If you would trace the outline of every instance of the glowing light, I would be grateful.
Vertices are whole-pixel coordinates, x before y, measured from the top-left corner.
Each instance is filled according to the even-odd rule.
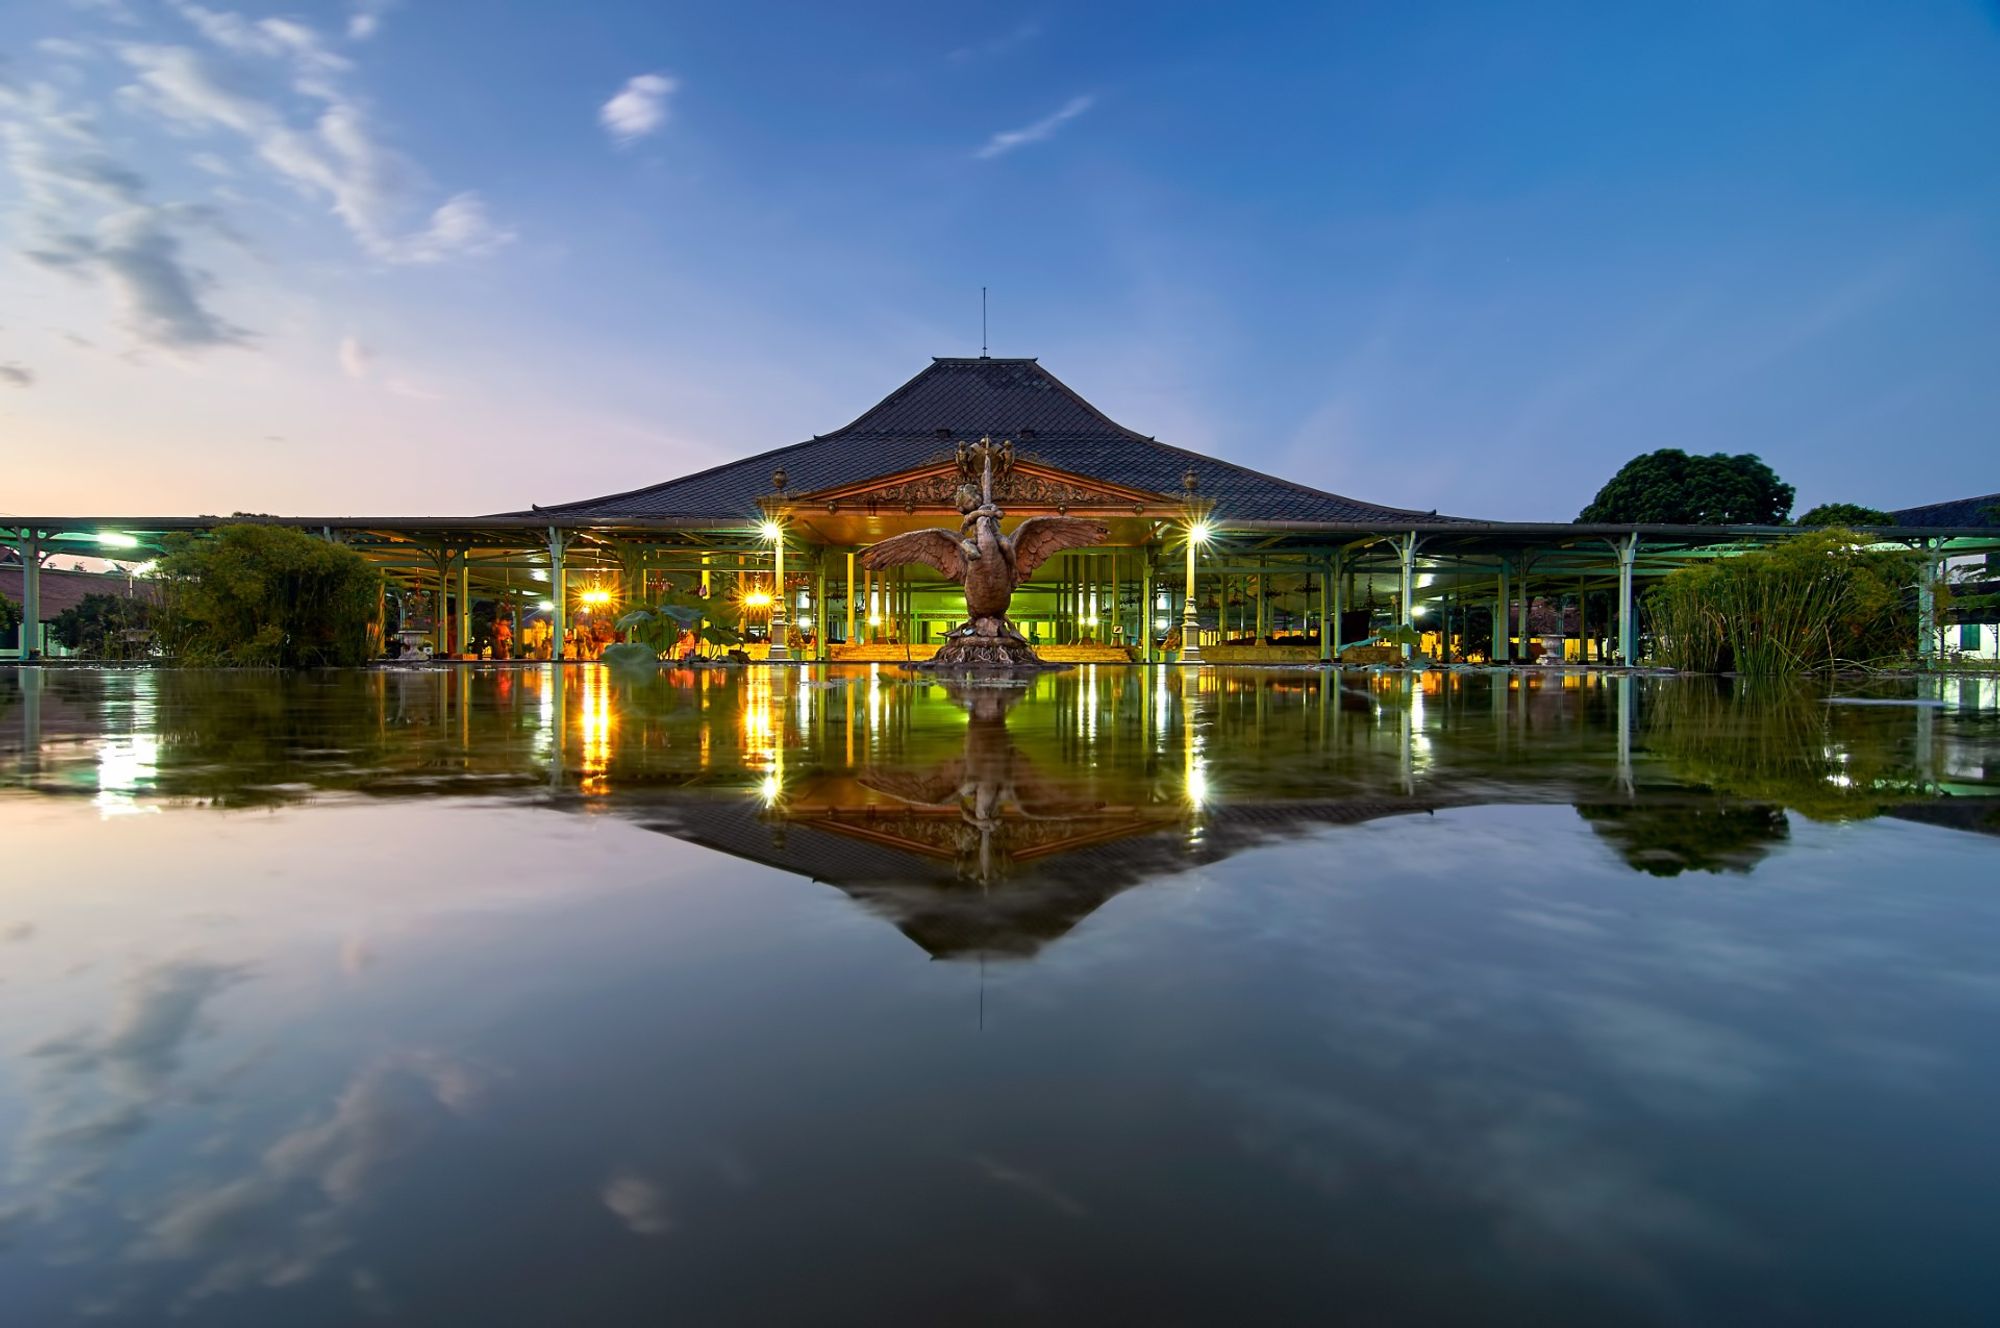
[[[609,590],[601,588],[593,588],[583,592],[580,597],[581,603],[589,607],[601,607],[611,603],[612,596]]]
[[[116,548],[137,548],[141,543],[137,537],[121,532],[98,532],[95,536],[96,541],[100,546]]]
[[[1412,619],[1419,619],[1425,617],[1429,614],[1430,610],[1428,605],[1419,603],[1413,606],[1411,613]]]
[[[1098,625],[1098,620],[1097,615],[1093,614],[1086,617],[1084,620],[1085,626],[1094,627]]]
[[[550,573],[547,569],[535,568],[529,570],[529,575],[532,580],[543,582],[549,581],[550,577]]]
[[[796,626],[802,630],[809,630],[812,625],[812,619],[808,616],[800,616],[795,619]]]
[[[879,626],[881,622],[880,614],[870,613],[867,618],[867,623],[870,627]]]
[[[755,608],[761,608],[768,607],[772,601],[769,593],[761,590],[753,590],[744,594],[741,601],[746,607]]]
[[[549,612],[554,610],[556,606],[552,599],[544,599],[539,602],[538,608],[542,611]]]
[[[1206,521],[1195,521],[1188,527],[1188,534],[1190,541],[1197,545],[1206,544],[1211,539],[1213,531],[1211,525]]]
[[[766,520],[760,524],[759,530],[760,538],[767,542],[777,542],[782,536],[782,528],[776,521]]]

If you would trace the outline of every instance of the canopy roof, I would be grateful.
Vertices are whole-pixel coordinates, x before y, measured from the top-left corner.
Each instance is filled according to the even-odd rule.
[[[1019,459],[1175,500],[1183,494],[1184,475],[1193,471],[1199,498],[1233,520],[1369,523],[1451,523],[1458,518],[1379,505],[1311,488],[1160,442],[1115,423],[1031,358],[935,358],[931,365],[851,423],[830,434],[637,490],[504,515],[586,522],[677,517],[738,521],[756,516],[759,500],[773,495],[773,472],[784,470],[788,494],[812,493],[949,460],[958,445],[985,436],[1013,441]]]

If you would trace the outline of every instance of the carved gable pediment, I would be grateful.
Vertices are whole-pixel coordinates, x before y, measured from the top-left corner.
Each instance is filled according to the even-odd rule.
[[[1160,516],[1179,509],[1179,498],[1126,487],[1027,461],[1017,461],[996,485],[996,502],[1012,516],[1043,511],[1094,514]],[[783,502],[794,509],[822,509],[828,512],[957,512],[956,493],[965,482],[952,461],[944,461],[911,470],[808,493],[787,495]]]

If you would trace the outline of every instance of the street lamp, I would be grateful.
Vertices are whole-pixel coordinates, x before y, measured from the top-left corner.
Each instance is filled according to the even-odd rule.
[[[1187,529],[1186,554],[1186,592],[1183,614],[1180,662],[1185,665],[1197,665],[1201,663],[1198,616],[1196,596],[1196,549],[1210,540],[1212,532],[1207,520],[1195,519],[1189,522]]]
[[[774,547],[774,570],[772,606],[769,623],[769,646],[766,659],[771,662],[784,662],[790,659],[787,642],[788,626],[786,583],[784,557],[784,532],[781,523],[774,519],[765,519],[759,527],[760,537]]]

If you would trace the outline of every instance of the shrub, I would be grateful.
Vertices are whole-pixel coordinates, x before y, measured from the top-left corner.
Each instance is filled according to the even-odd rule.
[[[143,600],[105,593],[86,594],[78,604],[66,609],[51,621],[51,632],[66,649],[91,658],[110,659],[141,658],[149,654],[152,605]]]
[[[156,622],[163,651],[180,662],[203,665],[292,668],[358,665],[367,661],[378,599],[379,574],[354,550],[288,528],[246,523],[225,526],[208,535],[179,538],[158,562],[164,597]]]
[[[0,595],[0,632],[7,632],[18,626],[22,619],[22,607],[5,595]]]
[[[1874,662],[1908,655],[1915,647],[1916,629],[1908,593],[1918,574],[1919,558],[1913,551],[1870,549],[1866,538],[1848,530],[1832,529],[1800,534],[1771,547],[1669,573],[1647,598],[1658,658],[1673,668],[1705,672],[1732,670],[1754,676],[1775,676],[1832,667],[1841,662]]]

